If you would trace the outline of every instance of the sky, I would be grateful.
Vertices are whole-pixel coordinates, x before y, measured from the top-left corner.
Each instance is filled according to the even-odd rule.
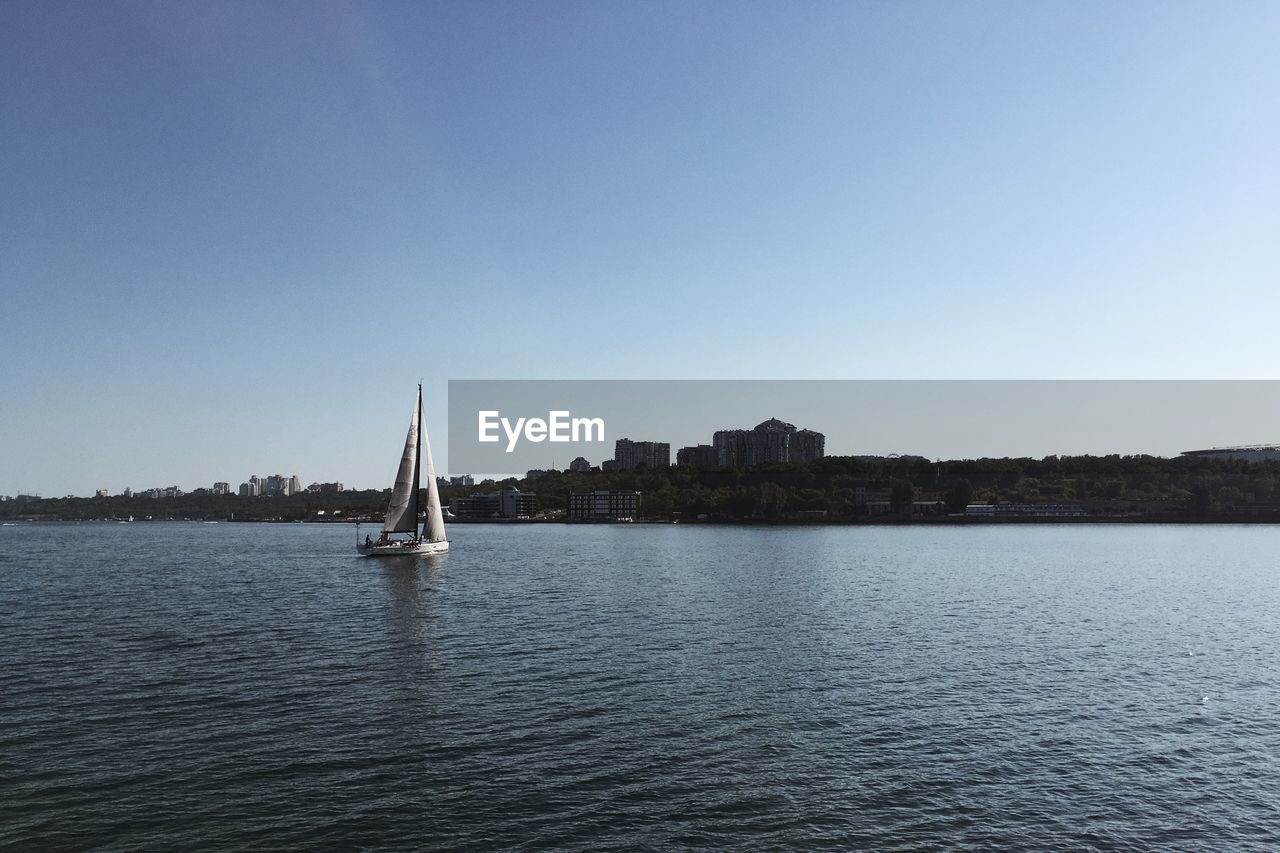
[[[424,383],[433,442],[442,445],[448,379],[593,378],[1276,378],[1280,212],[1280,4],[1250,3],[643,2],[295,3],[8,2],[0,6],[0,492],[54,495],[178,484],[185,488],[276,472],[379,488],[391,481],[417,381]]]

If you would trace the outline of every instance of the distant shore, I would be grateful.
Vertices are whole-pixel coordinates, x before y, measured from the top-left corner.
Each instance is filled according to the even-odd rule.
[[[698,519],[640,519],[629,521],[572,520],[560,518],[478,519],[456,519],[446,522],[450,526],[494,525],[501,526],[555,525],[576,526],[674,526],[753,527],[861,527],[916,526],[944,527],[1046,525],[1279,525],[1280,517],[1248,515],[1217,515],[1205,517],[1178,516],[1087,516],[1065,517],[1039,516],[1000,518],[941,516],[910,518],[881,517],[858,519]],[[175,518],[111,519],[73,519],[28,517],[4,519],[3,526],[38,524],[60,525],[77,524],[283,524],[375,526],[382,524],[382,519],[296,519],[274,518],[237,519]]]
[[[920,457],[825,457],[808,463],[769,463],[746,468],[669,466],[603,471],[530,471],[524,478],[438,484],[440,501],[460,511],[478,508],[473,498],[484,497],[483,506],[501,507],[501,493],[518,491],[514,512],[545,518],[507,520],[459,518],[451,523],[562,523],[575,495],[617,491],[636,500],[625,509],[644,521],[768,526],[1185,523],[1280,523],[1280,459],[1254,462],[1188,456],[1173,458],[1116,455],[931,461]],[[314,492],[256,497],[220,494],[203,489],[161,498],[136,495],[46,498],[26,494],[0,501],[0,520],[171,519],[175,520],[349,522],[381,524],[390,490]]]

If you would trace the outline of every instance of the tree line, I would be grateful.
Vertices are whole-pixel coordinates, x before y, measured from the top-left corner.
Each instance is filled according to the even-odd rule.
[[[656,519],[704,517],[726,521],[783,519],[806,513],[822,513],[833,520],[859,520],[872,512],[857,500],[859,489],[889,495],[890,512],[906,514],[917,491],[938,495],[948,512],[962,512],[969,503],[1077,503],[1091,513],[1138,511],[1193,517],[1275,512],[1280,518],[1280,461],[1250,462],[1204,458],[1107,455],[931,461],[923,458],[829,457],[806,463],[769,463],[741,469],[680,467],[646,468],[624,471],[546,472],[533,476],[440,489],[442,500],[513,486],[537,494],[540,511],[564,511],[569,493],[611,488],[642,492],[642,517]],[[174,498],[66,498],[0,502],[0,519],[144,519],[327,520],[380,519],[388,501],[386,491],[364,490],[338,493],[248,498],[189,494]]]
[[[623,471],[547,472],[529,480],[510,480],[503,483],[537,492],[542,509],[563,508],[569,492],[608,488],[642,491],[642,515],[651,518],[703,516],[727,520],[784,518],[799,513],[825,511],[830,518],[858,519],[874,511],[857,503],[858,488],[889,495],[890,511],[906,513],[916,492],[938,495],[948,512],[962,512],[969,503],[1075,503],[1094,513],[1134,511],[1202,516],[1270,507],[1280,502],[1280,461],[1254,463],[1206,458],[1107,455],[931,461],[920,457],[826,457],[809,463],[769,463],[742,469],[673,467]]]

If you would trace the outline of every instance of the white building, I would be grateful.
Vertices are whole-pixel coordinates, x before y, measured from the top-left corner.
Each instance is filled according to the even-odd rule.
[[[1186,451],[1181,455],[1223,460],[1240,460],[1248,462],[1259,462],[1280,459],[1280,445],[1253,445],[1247,446],[1225,447]]]

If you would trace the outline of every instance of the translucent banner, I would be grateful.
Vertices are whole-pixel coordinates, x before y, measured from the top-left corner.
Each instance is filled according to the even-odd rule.
[[[932,459],[1108,454],[1174,456],[1186,451],[1280,443],[1280,381],[1033,381],[695,380],[454,380],[449,382],[447,470],[479,476],[523,476],[530,470],[676,464],[741,465],[767,461],[799,461],[816,456],[917,455]]]

